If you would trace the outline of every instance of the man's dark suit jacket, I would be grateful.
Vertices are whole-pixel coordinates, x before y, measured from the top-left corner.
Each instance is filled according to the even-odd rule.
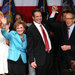
[[[28,51],[29,59],[30,63],[34,61],[35,60],[38,66],[41,66],[45,64],[46,56],[47,52],[46,52],[44,43],[40,33],[34,24],[34,23],[28,28],[27,33],[27,37],[28,41],[27,39],[28,43]],[[50,56],[50,61],[52,62],[52,50],[49,52]],[[47,25],[43,26],[47,29],[45,26]],[[49,33],[48,32],[48,34],[49,34]],[[51,39],[51,38],[50,37],[50,39]],[[51,63],[51,64],[52,64],[53,63]]]
[[[27,39],[28,45],[27,43],[28,50],[28,54],[30,63],[34,61],[35,60],[38,66],[41,66],[45,64],[46,58],[47,53],[45,49],[45,45],[42,38],[40,33],[34,24],[33,22],[32,24],[27,30]],[[50,34],[50,31],[53,31],[51,26],[47,26],[51,24],[48,24],[49,21],[50,23],[55,21],[57,15],[56,13],[54,18],[49,18],[48,22],[47,20],[42,21],[42,23],[46,29],[47,31],[51,41],[52,49],[49,53],[50,57],[50,67],[52,67],[53,63],[53,44],[52,39],[53,39]]]
[[[64,26],[60,29],[62,30],[61,35],[62,33],[61,41],[61,45],[71,45],[71,50],[69,50],[65,52],[64,53],[66,57],[66,59],[68,63],[68,67],[70,68],[70,63],[71,65],[70,61],[73,60],[75,60],[75,26],[74,29],[68,41],[67,38],[67,29],[66,25],[62,25]]]

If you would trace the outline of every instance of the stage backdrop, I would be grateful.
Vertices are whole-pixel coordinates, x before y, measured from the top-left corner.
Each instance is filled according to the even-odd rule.
[[[15,5],[16,9],[16,12],[19,12],[23,15],[24,19],[27,23],[32,23],[32,12],[36,7],[37,9],[38,3],[39,0],[14,0]],[[48,7],[49,11],[49,15],[51,12],[52,7],[51,9],[52,5],[57,5],[58,7],[58,11],[60,12],[61,11],[61,7],[63,2],[63,0],[47,0]],[[0,11],[2,8],[3,0],[0,0]],[[73,0],[74,4],[75,6],[75,0]]]

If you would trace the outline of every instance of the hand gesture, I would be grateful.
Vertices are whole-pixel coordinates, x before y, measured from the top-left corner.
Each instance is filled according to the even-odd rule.
[[[58,9],[56,5],[53,5],[52,8],[53,11],[57,11],[57,9]]]
[[[34,68],[38,67],[37,66],[36,62],[35,61],[31,63],[31,67]]]
[[[53,5],[52,8],[52,13],[55,14],[58,9],[56,5]]]
[[[71,46],[69,45],[64,45],[60,47],[62,48],[61,49],[64,51],[66,51],[71,49]]]
[[[2,28],[5,29],[6,27],[7,21],[8,20],[4,17],[1,18]]]
[[[4,17],[2,17],[1,20],[2,24],[5,25],[7,24],[7,19]]]

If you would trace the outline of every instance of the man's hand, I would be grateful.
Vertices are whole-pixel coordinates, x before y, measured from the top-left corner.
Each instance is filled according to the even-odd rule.
[[[71,67],[74,73],[75,73],[75,60],[71,60],[70,64],[71,62]]]
[[[52,13],[55,14],[58,9],[56,5],[53,5],[52,8]]]
[[[64,45],[60,47],[62,48],[61,49],[64,51],[66,51],[71,49],[71,46],[69,45]]]
[[[36,68],[37,66],[36,62],[35,61],[30,64],[32,68]]]

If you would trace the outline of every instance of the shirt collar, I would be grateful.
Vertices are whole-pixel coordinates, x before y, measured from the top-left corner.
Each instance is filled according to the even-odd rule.
[[[73,29],[75,25],[74,23],[73,25],[68,28]]]
[[[33,22],[35,25],[37,27],[43,24],[36,23],[34,20]]]

